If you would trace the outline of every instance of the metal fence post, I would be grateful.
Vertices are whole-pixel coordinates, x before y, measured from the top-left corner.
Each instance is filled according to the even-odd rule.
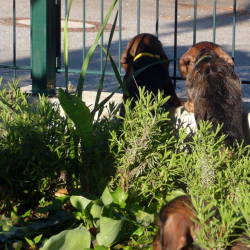
[[[60,24],[61,16],[60,7],[61,5],[60,0],[31,0],[31,60],[32,70],[31,74],[32,80],[32,93],[35,94],[41,93],[50,94],[54,94],[56,85],[56,71],[60,66],[60,39],[61,31]]]

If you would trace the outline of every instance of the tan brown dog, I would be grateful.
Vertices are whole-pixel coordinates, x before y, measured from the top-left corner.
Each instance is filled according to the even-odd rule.
[[[187,196],[180,196],[174,199],[167,204],[161,209],[158,221],[159,230],[153,241],[153,250],[204,250],[197,244],[197,240],[194,233],[199,234],[200,226],[192,221],[191,221],[190,217],[197,219],[194,214],[192,210],[194,208],[190,196],[186,195]],[[233,243],[233,246],[228,248],[230,250],[250,250],[250,246],[245,243],[242,243],[243,239],[248,239],[245,235]]]
[[[228,135],[225,141],[226,145],[233,145],[236,139],[240,144],[243,140],[242,117],[241,84],[240,79],[234,71],[232,66],[223,59],[220,58],[214,51],[207,48],[202,48],[197,55],[191,73],[187,76],[186,83],[186,88],[188,99],[184,106],[187,111],[194,112],[195,119],[198,126],[201,120],[210,121],[213,126],[213,130],[216,130],[218,124],[223,124],[221,133]]]
[[[211,50],[213,50],[219,57],[220,58],[224,60],[233,66],[234,66],[234,63],[232,59],[226,52],[221,49],[221,47],[216,44],[211,42],[204,41],[196,44],[189,48],[189,50],[180,58],[179,63],[179,69],[183,79],[186,79],[187,75],[190,74],[194,66],[194,63],[197,55],[200,50],[205,48]]]
[[[179,196],[171,201],[161,209],[158,221],[159,230],[154,240],[153,245],[153,250],[179,250],[198,249],[202,249],[195,245],[196,239],[195,234],[192,232],[198,233],[200,228],[197,224],[191,221],[190,217],[196,218],[190,208],[194,209],[191,200],[190,196]]]
[[[120,60],[121,64],[126,71],[126,73],[124,77],[124,81],[130,76],[140,69],[141,69],[160,60],[167,60],[168,58],[164,51],[161,43],[155,35],[144,33],[136,36],[129,42],[125,50],[122,55]],[[168,103],[175,106],[179,106],[183,105],[183,101],[177,97],[175,91],[174,86],[169,75],[169,62],[164,63],[155,65],[149,67],[139,74],[130,80],[126,85],[129,95],[123,94],[123,100],[125,101],[129,98],[137,99],[139,94],[138,87],[143,87],[144,85],[147,91],[152,92],[157,96],[158,90],[163,91],[165,96],[170,96]],[[123,106],[120,111],[122,112]]]

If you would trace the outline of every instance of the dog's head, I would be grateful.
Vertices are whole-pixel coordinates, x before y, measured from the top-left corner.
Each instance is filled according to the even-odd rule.
[[[161,43],[156,36],[147,33],[143,33],[134,37],[128,44],[121,57],[120,62],[125,71],[127,70],[129,64],[133,62],[133,61],[136,56],[137,55],[141,53],[146,52],[158,55],[160,56],[160,60],[163,60],[168,59],[164,51]],[[164,64],[168,67],[170,65],[167,63]]]
[[[233,66],[234,66],[234,63],[232,59],[226,52],[222,50],[220,46],[211,42],[200,42],[189,48],[189,50],[180,58],[179,62],[179,66],[180,72],[183,78],[186,79],[187,75],[189,75],[193,68],[194,67],[196,58],[199,51],[203,49],[212,50],[222,59]]]
[[[192,210],[193,207],[189,196],[180,196],[170,202],[161,209],[160,215],[158,221],[159,231],[154,240],[153,245],[153,250],[184,250],[191,249],[202,250],[199,246],[193,244],[195,236],[193,232],[198,233],[199,227],[195,223],[190,220],[190,217],[195,217]]]

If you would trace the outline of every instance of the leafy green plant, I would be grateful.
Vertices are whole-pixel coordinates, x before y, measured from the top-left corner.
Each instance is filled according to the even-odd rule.
[[[37,236],[33,239],[33,240],[26,237],[25,238],[25,239],[30,246],[30,249],[35,250],[37,249],[36,245],[39,243],[43,235],[42,234]]]
[[[151,208],[151,210],[146,210],[138,204],[128,204],[127,202],[128,194],[122,191],[122,189],[118,187],[112,194],[107,187],[99,199],[87,193],[81,196],[71,196],[70,200],[73,206],[78,210],[74,212],[77,219],[85,225],[80,224],[77,228],[70,230],[66,230],[55,236],[47,240],[43,248],[44,249],[51,249],[52,245],[54,250],[61,249],[67,249],[77,242],[82,244],[84,238],[84,247],[90,249],[99,249],[108,250],[111,246],[115,248],[123,246],[127,249],[137,249],[138,245],[143,245],[145,249],[151,244],[152,238],[155,233],[155,228],[152,224],[154,220],[154,214],[156,211]],[[129,237],[134,240],[130,242],[124,242],[124,239],[128,239]],[[140,237],[147,231],[147,237]],[[78,249],[72,247],[69,249]],[[91,235],[91,242],[90,239],[90,233]]]
[[[187,184],[187,192],[192,195],[192,202],[195,208],[194,212],[197,219],[193,220],[200,226],[200,231],[196,236],[201,247],[205,249],[227,249],[240,237],[249,236],[249,194],[249,175],[248,171],[249,161],[249,155],[248,148],[240,145],[236,148],[226,148],[224,142],[226,135],[218,136],[222,126],[218,126],[217,130],[213,131],[209,122],[201,122],[199,129],[193,138],[193,141],[188,143],[192,151],[187,153],[186,157],[181,158],[181,166],[183,170],[183,176],[182,181]]]
[[[234,148],[230,149],[225,147],[224,142],[226,135],[218,136],[221,126],[218,126],[217,130],[213,131],[211,128],[211,124],[206,122],[200,122],[200,128],[194,136],[193,141],[188,143],[191,151],[186,154],[186,157],[181,158],[182,162],[181,164],[183,171],[183,176],[182,181],[188,185],[187,188],[188,192],[199,197],[203,197],[207,200],[215,200],[223,202],[225,199],[229,198],[236,201],[239,193],[239,186],[244,185],[248,186],[248,167],[250,162],[248,149],[243,147],[243,145],[239,145],[238,148]]]
[[[173,128],[169,122],[170,120],[162,105],[165,104],[168,98],[163,98],[161,93],[154,97],[149,93],[146,94],[144,89],[140,92],[138,101],[136,101],[136,106],[132,111],[130,107],[131,101],[128,100],[125,104],[125,118],[118,117],[124,121],[118,134],[115,130],[111,132],[112,136],[110,150],[114,153],[115,161],[115,165],[117,170],[116,175],[110,185],[121,186],[124,191],[129,193],[138,200],[138,197],[150,204],[151,201],[156,200],[162,205],[166,202],[165,198],[172,190],[178,188],[178,181],[176,177],[182,172],[178,165],[179,157],[181,157],[180,151],[182,143],[186,136],[185,132],[180,130],[180,133],[175,134]]]
[[[30,206],[35,205],[43,197],[51,197],[55,189],[55,187],[61,169],[66,169],[75,163],[75,159],[72,155],[73,148],[70,144],[68,138],[74,134],[74,131],[67,128],[67,124],[65,118],[61,117],[58,106],[49,102],[45,96],[39,96],[37,101],[33,103],[28,102],[30,96],[26,96],[18,87],[18,81],[5,85],[0,92],[0,119],[1,123],[0,132],[1,136],[0,145],[0,164],[1,200],[4,199],[7,206],[6,210],[13,210],[11,207],[19,202],[24,203],[28,202]]]

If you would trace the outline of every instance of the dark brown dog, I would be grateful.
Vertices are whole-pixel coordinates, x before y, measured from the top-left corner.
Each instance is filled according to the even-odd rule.
[[[192,209],[194,209],[190,196],[179,196],[171,201],[167,204],[161,209],[160,214],[158,221],[159,230],[157,234],[154,239],[153,246],[153,250],[200,250],[204,249],[197,244],[197,240],[194,233],[199,234],[200,226],[192,221],[191,221],[190,217],[197,219],[193,213]],[[243,236],[233,243],[233,246],[228,248],[230,250],[250,250],[250,246],[242,242],[243,239],[248,239],[247,237]]]
[[[222,50],[220,46],[211,42],[204,41],[196,44],[189,48],[189,50],[180,58],[179,62],[179,66],[180,72],[184,80],[185,78],[186,80],[187,75],[190,74],[194,66],[196,57],[198,53],[200,50],[205,48],[211,50],[213,50],[219,57],[220,58],[224,60],[233,66],[234,66],[234,63],[232,59],[226,52]]]
[[[233,145],[235,138],[240,144],[243,140],[242,117],[241,86],[240,79],[234,71],[232,66],[224,60],[219,58],[216,53],[208,48],[204,48],[199,51],[195,60],[195,63],[191,72],[187,77],[186,82],[186,88],[188,99],[184,106],[187,111],[194,113],[197,126],[201,120],[203,120],[212,122],[213,128],[215,131],[219,123],[223,125],[221,132],[222,133],[227,135],[226,142],[227,145]]]
[[[126,48],[121,57],[120,61],[123,67],[127,71],[124,77],[124,81],[130,76],[140,69],[156,62],[162,60],[168,59],[164,51],[161,43],[158,38],[153,35],[144,33],[136,36],[128,43]],[[167,62],[163,64],[158,64],[150,67],[146,69],[138,75],[130,80],[126,85],[129,95],[123,94],[123,100],[125,101],[129,98],[137,99],[139,94],[138,87],[143,87],[144,85],[147,91],[152,92],[156,95],[159,90],[163,91],[165,96],[170,96],[168,103],[172,105],[179,106],[183,105],[183,101],[177,97],[173,84],[169,75],[169,69],[168,71],[169,63]]]
[[[196,218],[195,217],[192,211],[193,207],[190,196],[180,196],[171,201],[161,209],[160,214],[158,221],[159,230],[154,240],[153,245],[153,250],[179,250],[198,249],[202,249],[195,245],[196,239],[195,234],[192,232],[198,233],[200,228],[198,225],[190,220],[190,217]]]

